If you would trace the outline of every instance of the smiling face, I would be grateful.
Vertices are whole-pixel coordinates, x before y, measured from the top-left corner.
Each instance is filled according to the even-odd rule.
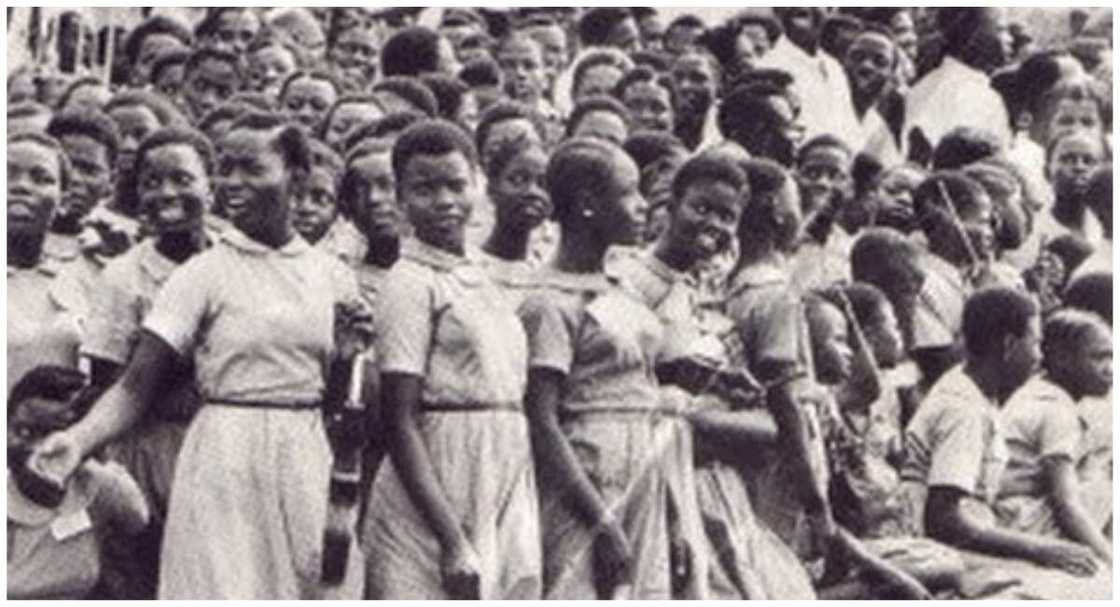
[[[625,89],[622,102],[630,110],[636,124],[646,129],[668,132],[673,129],[675,117],[671,94],[665,86],[651,82],[634,82]]]
[[[218,203],[238,229],[251,238],[263,242],[272,240],[272,236],[287,232],[290,227],[294,193],[292,177],[276,147],[277,132],[242,129],[231,130],[220,142],[215,183],[215,192]]]
[[[353,27],[342,30],[330,51],[329,56],[337,71],[341,81],[354,85],[353,89],[363,89],[371,83],[377,75],[379,58],[378,45],[380,37],[372,30],[361,27]]]
[[[193,231],[200,227],[211,197],[210,182],[201,157],[193,147],[184,143],[176,143],[150,149],[145,153],[143,164],[138,167],[137,197],[148,224],[159,235]]]
[[[274,45],[261,48],[249,56],[249,83],[251,88],[273,97],[277,97],[281,85],[286,78],[295,71],[297,67],[295,55],[283,47]]]
[[[670,205],[670,224],[667,234],[677,250],[689,252],[688,257],[698,262],[710,259],[724,251],[729,247],[740,218],[740,193],[730,183],[706,179],[694,182],[685,189],[683,197],[674,205]]]
[[[537,227],[553,213],[546,187],[545,178],[549,157],[539,145],[534,144],[529,146],[508,162],[497,179],[489,185],[490,197],[496,208],[496,216],[499,224],[519,232],[527,232]]]
[[[296,232],[311,244],[318,243],[328,231],[338,215],[337,195],[334,175],[327,169],[316,167],[311,171],[305,189],[296,201],[293,223]]]
[[[870,32],[859,35],[849,47],[845,61],[845,67],[854,89],[862,93],[872,95],[877,94],[889,82],[894,66],[894,46],[890,39],[881,34]]]
[[[601,230],[604,241],[612,244],[629,245],[639,244],[643,240],[648,213],[648,205],[640,190],[640,174],[635,163],[622,149],[612,147],[612,152],[610,178],[603,191],[595,196],[600,205],[594,220],[598,230]]]
[[[61,166],[56,152],[36,142],[24,140],[9,144],[7,171],[8,188],[7,205],[8,233],[35,237],[42,236],[47,230],[62,193]]]
[[[803,210],[806,214],[823,208],[837,198],[843,196],[850,187],[850,170],[851,158],[847,151],[841,148],[821,145],[811,148],[797,168],[796,176],[801,189]]]
[[[321,79],[301,77],[288,85],[281,103],[282,109],[289,118],[311,130],[316,129],[320,121],[334,104],[337,98],[337,92],[331,83]]]
[[[415,230],[416,237],[427,244],[457,254],[463,254],[465,227],[473,209],[472,190],[475,185],[475,170],[463,154],[457,151],[439,155],[414,155],[405,166],[398,188],[399,200]]]

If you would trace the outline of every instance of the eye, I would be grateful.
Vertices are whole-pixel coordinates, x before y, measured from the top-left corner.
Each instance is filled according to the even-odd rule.
[[[195,180],[192,175],[184,171],[177,171],[173,177],[173,183],[178,186],[187,187],[193,184]]]
[[[57,181],[50,172],[40,168],[36,168],[31,171],[31,176],[35,183],[42,185],[47,185],[55,183]]]
[[[142,181],[142,187],[146,190],[154,190],[158,188],[160,184],[160,180],[155,175],[150,175],[145,177]]]

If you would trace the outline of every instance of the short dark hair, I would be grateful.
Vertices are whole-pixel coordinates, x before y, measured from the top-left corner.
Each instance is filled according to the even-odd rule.
[[[488,56],[483,56],[472,60],[466,63],[460,71],[458,76],[468,87],[500,86],[502,82],[502,72],[496,61]]]
[[[421,75],[420,80],[433,94],[436,101],[436,116],[442,118],[455,121],[462,107],[467,87],[461,80],[444,74],[434,73]]]
[[[391,161],[395,178],[400,182],[410,161],[417,155],[444,155],[452,153],[461,153],[473,169],[479,167],[478,156],[474,145],[465,131],[455,123],[438,119],[428,119],[416,123],[406,129],[397,140],[393,148]]]
[[[634,17],[629,9],[617,7],[595,7],[585,12],[578,21],[578,34],[581,45],[585,47],[606,45],[612,32],[621,22]]]
[[[1082,275],[1071,281],[1064,292],[1063,299],[1066,306],[1096,313],[1111,326],[1112,322],[1113,295],[1112,272],[1093,272]]]
[[[577,198],[588,192],[600,192],[612,182],[612,161],[616,152],[625,152],[612,143],[597,138],[579,137],[564,141],[556,149],[549,160],[546,176],[547,187],[553,207],[553,218],[564,226],[574,217]]]
[[[667,27],[666,31],[668,32],[674,29],[683,27],[703,29],[705,27],[703,21],[695,15],[691,14],[683,14],[672,20]]]
[[[853,280],[869,284],[888,292],[899,285],[902,277],[902,268],[908,264],[913,268],[917,268],[917,262],[922,254],[921,248],[902,233],[890,228],[882,227],[870,227],[864,229],[854,243],[850,253],[850,266]]]
[[[66,109],[72,96],[77,90],[87,86],[102,87],[109,90],[102,80],[94,76],[85,76],[76,79],[69,84],[59,98],[55,105],[55,110],[62,110]]]
[[[382,74],[386,76],[417,76],[423,73],[439,71],[439,34],[429,28],[421,26],[411,26],[397,32],[390,37],[382,49],[381,60]]]
[[[795,226],[789,226],[786,234],[774,234],[773,217],[779,193],[788,181],[792,179],[788,171],[778,163],[766,158],[750,158],[739,163],[746,175],[749,195],[746,199],[736,232],[737,238],[741,241],[759,234],[777,237],[781,244],[789,245],[796,234]]]
[[[687,148],[681,140],[671,133],[662,131],[645,130],[632,133],[622,146],[635,162],[640,169],[655,161],[676,151],[687,153]]]
[[[239,130],[261,131],[268,132],[277,131],[273,144],[273,149],[280,153],[286,167],[297,178],[302,179],[309,173],[313,166],[312,152],[308,137],[301,128],[294,125],[283,115],[276,113],[253,112],[239,117],[230,127],[230,133]]]
[[[54,138],[46,134],[37,132],[24,131],[14,133],[10,133],[8,137],[8,147],[21,142],[30,142],[52,151],[56,154],[60,173],[60,185],[63,192],[69,185],[70,166],[68,158],[62,145]]]
[[[135,65],[138,60],[145,39],[152,35],[169,35],[179,40],[186,47],[190,47],[192,43],[191,33],[187,27],[175,19],[162,15],[154,15],[146,19],[129,34],[125,43],[125,53],[130,65]]]
[[[571,83],[571,92],[577,91],[585,75],[591,69],[601,66],[609,66],[614,67],[624,74],[633,67],[632,61],[623,53],[616,49],[599,48],[587,53],[577,60],[573,68]]]
[[[844,286],[844,294],[852,306],[856,321],[860,327],[871,327],[881,324],[885,320],[882,315],[882,310],[891,306],[890,302],[884,293],[873,284],[865,282],[854,282]]]
[[[675,201],[680,201],[685,195],[689,187],[698,181],[705,180],[721,182],[730,186],[742,196],[749,196],[749,188],[747,177],[741,167],[735,162],[724,155],[710,151],[691,156],[675,173],[672,183],[672,190]]]
[[[584,117],[591,113],[602,111],[614,113],[620,117],[626,125],[630,125],[631,119],[628,109],[615,98],[601,95],[596,95],[585,98],[578,102],[572,111],[567,123],[565,137],[573,136]]]
[[[668,75],[660,74],[647,66],[637,66],[625,74],[615,87],[613,94],[619,101],[624,101],[625,91],[632,85],[636,83],[649,83],[659,86],[667,91],[671,108],[675,111],[678,107],[677,92],[672,80]]]
[[[966,351],[972,356],[988,356],[1002,352],[1005,337],[1021,338],[1026,334],[1030,321],[1040,313],[1038,307],[1029,295],[1014,288],[994,286],[983,288],[975,292],[966,300],[963,313],[962,332]]]
[[[149,80],[154,83],[165,69],[178,65],[186,65],[192,55],[189,49],[184,48],[182,49],[172,49],[159,53],[153,61],[150,68]]]
[[[412,125],[429,117],[414,111],[405,111],[388,114],[380,119],[364,123],[350,135],[345,143],[345,148],[348,153],[352,151],[362,142],[369,139],[383,139],[393,134],[402,132]]]
[[[1093,329],[1100,328],[1110,332],[1110,328],[1101,317],[1089,311],[1073,308],[1062,308],[1050,314],[1044,322],[1042,338],[1043,368],[1053,374],[1055,362],[1061,358],[1076,354],[1084,348],[1084,341]]]
[[[218,50],[207,47],[203,47],[193,51],[186,64],[185,71],[185,75],[193,73],[196,70],[206,61],[216,61],[228,64],[233,70],[236,77],[240,80],[243,78],[241,63],[237,55],[230,52]]]
[[[40,365],[30,370],[16,381],[9,394],[8,401],[8,414],[9,420],[20,405],[33,398],[41,398],[56,401],[69,401],[86,386],[86,375],[79,370],[69,367],[57,365]]]
[[[90,137],[105,149],[111,167],[115,162],[119,146],[119,133],[116,123],[106,114],[102,111],[90,108],[72,108],[54,114],[47,127],[47,134],[61,142],[64,137],[70,135],[84,135]]]
[[[236,6],[226,6],[224,7],[213,7],[207,8],[204,18],[195,26],[195,37],[200,39],[211,35],[215,33],[222,17],[225,13],[232,12],[248,12],[260,21],[259,17],[252,7]]]
[[[961,171],[938,171],[925,179],[913,192],[915,218],[924,231],[932,226],[931,221],[948,213],[959,214],[961,209],[977,205],[979,200],[988,195],[983,187]],[[947,207],[950,203],[953,207],[951,212]],[[948,195],[949,200],[946,200],[942,192]]]
[[[1070,275],[1086,260],[1092,255],[1094,248],[1084,237],[1072,232],[1067,232],[1048,241],[1045,246],[1046,251],[1058,257],[1064,266],[1064,272],[1067,282]]]
[[[807,159],[808,155],[813,149],[824,147],[841,149],[853,160],[853,152],[850,146],[842,140],[834,135],[826,133],[815,136],[800,146],[796,159],[796,164],[800,165]]]
[[[278,93],[277,99],[283,99],[288,89],[292,83],[300,79],[306,78],[314,80],[321,80],[330,84],[335,90],[336,94],[343,90],[343,89],[332,74],[324,71],[296,71],[287,77],[282,84]]]
[[[507,141],[503,141],[489,158],[487,164],[484,168],[490,186],[496,184],[502,173],[513,160],[521,154],[534,147],[544,149],[543,143],[524,136]]]
[[[361,94],[357,95],[346,95],[339,97],[327,112],[324,118],[319,124],[318,138],[325,139],[329,129],[329,126],[335,114],[340,107],[350,104],[372,104],[384,111],[382,104],[373,94]]]
[[[212,143],[203,133],[193,128],[180,126],[162,128],[151,133],[141,142],[136,152],[135,166],[137,175],[150,151],[163,147],[173,145],[186,145],[194,149],[202,162],[207,174],[211,173],[214,160],[214,151]]]
[[[535,110],[522,103],[508,99],[503,99],[493,103],[483,112],[475,129],[475,146],[481,152],[484,148],[494,124],[510,120],[523,119],[529,121],[540,138],[544,140],[545,128],[542,120]]]
[[[188,121],[180,110],[164,96],[156,92],[137,89],[126,89],[115,93],[102,110],[107,114],[120,107],[142,106],[150,110],[162,126],[179,125],[187,125]]]
[[[205,115],[198,124],[198,129],[204,132],[208,131],[214,124],[224,121],[233,121],[245,114],[261,110],[261,109],[243,102],[227,101]]]
[[[425,113],[429,117],[435,117],[439,109],[439,103],[432,89],[423,82],[409,76],[393,76],[378,81],[372,88],[372,93],[388,92],[403,99]]]
[[[742,145],[751,151],[746,145],[753,139],[751,135],[758,130],[758,124],[767,121],[774,121],[781,117],[770,104],[770,99],[777,98],[785,99],[783,92],[775,87],[751,85],[747,86],[739,85],[720,104],[717,115],[717,124],[721,134],[725,137]]]
[[[956,169],[998,155],[1001,149],[1002,145],[998,137],[994,132],[984,129],[963,126],[954,128],[944,135],[938,142],[933,152],[932,165],[935,170],[950,169]]]

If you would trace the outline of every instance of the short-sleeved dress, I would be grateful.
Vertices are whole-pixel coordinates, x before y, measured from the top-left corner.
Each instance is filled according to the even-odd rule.
[[[87,305],[79,286],[65,274],[61,274],[57,264],[48,259],[33,268],[17,268],[9,265],[7,271],[7,385],[8,392],[27,372],[40,365],[51,364],[79,368],[79,351]]]
[[[500,289],[508,304],[515,310],[519,307],[523,299],[532,290],[535,261],[531,259],[521,260],[508,260],[491,254],[481,249],[472,252],[479,265],[485,272],[493,283]]]
[[[108,446],[107,453],[111,459],[121,463],[138,482],[151,508],[155,525],[150,534],[124,545],[116,545],[116,537],[107,545],[106,568],[108,585],[114,586],[113,592],[136,598],[154,598],[158,574],[158,554],[163,522],[166,515],[176,460],[188,424],[200,405],[200,396],[195,386],[193,369],[188,360],[180,364],[176,374],[180,381],[161,391],[160,401],[152,404],[141,424]],[[83,355],[98,358],[123,366],[129,361],[143,322],[159,290],[179,264],[159,253],[152,239],[141,243],[107,265],[93,294],[82,350]],[[127,569],[144,569],[143,573]]]
[[[422,377],[419,430],[441,488],[468,539],[481,558],[481,597],[485,599],[539,599],[541,562],[538,503],[527,420],[522,410],[527,368],[526,336],[512,308],[493,304],[500,294],[482,270],[468,260],[413,239],[402,245],[402,257],[387,275],[375,314],[375,341],[381,372]],[[408,492],[391,458],[384,460],[374,480],[361,534],[367,557],[368,599],[447,599],[440,570],[441,548],[437,538]]]
[[[188,428],[176,466],[161,556],[159,598],[219,599],[315,598],[321,596],[320,565],[332,456],[318,408],[333,347],[334,305],[341,301],[357,301],[359,291],[352,271],[297,237],[277,250],[255,242],[237,230],[225,230],[216,245],[186,262],[165,283],[142,325],[184,356],[194,356],[196,382],[205,403]],[[338,592],[353,599],[360,595],[360,575],[352,575]],[[351,561],[351,574],[360,569],[356,558]]]
[[[914,313],[912,343],[912,349],[937,348],[951,346],[959,342],[964,303],[970,292],[963,279],[962,272],[947,262],[932,254],[927,254],[922,257],[922,266],[925,272],[925,277]]]
[[[924,534],[924,512],[929,488],[936,486],[956,488],[965,494],[962,508],[983,524],[996,525],[997,518],[992,508],[1008,458],[1008,452],[995,403],[986,397],[960,365],[947,372],[936,382],[906,429],[906,456],[901,472],[903,490],[914,534]],[[1102,567],[1095,576],[1087,578],[1077,577],[1058,569],[1046,568],[1025,560],[999,557],[958,548],[965,567],[959,590],[967,598],[1100,599],[1111,596],[1111,572]]]
[[[1035,376],[1015,393],[1001,412],[1001,420],[1009,455],[1008,464],[1002,476],[995,511],[1001,524],[1018,530],[1046,536],[1064,537],[1052,505],[1043,467],[1043,460],[1054,458],[1068,459],[1074,466],[1085,458],[1091,445],[1088,439],[1089,425],[1079,414],[1079,406],[1066,391],[1043,376]],[[1102,479],[1081,484],[1081,500],[1096,527],[1101,530],[1111,518],[1111,479]]]
[[[677,461],[682,473],[670,476],[670,490],[681,494],[681,502],[695,499],[698,519],[702,562],[694,563],[694,575],[707,578],[697,583],[693,593],[702,598],[738,599],[810,599],[815,597],[810,579],[794,553],[756,517],[739,468],[715,457],[700,445],[693,446],[694,436],[687,424],[681,424],[683,461]],[[697,355],[709,358],[716,365],[730,365],[721,334],[735,329],[730,319],[702,308],[700,287],[694,277],[674,270],[647,252],[628,267],[627,280],[662,320],[665,335],[659,358],[664,361],[682,356]],[[690,406],[728,410],[731,404],[711,395],[701,395],[690,399]],[[690,491],[681,491],[673,481],[678,476],[694,488]]]
[[[139,488],[125,470],[118,465],[89,462],[81,467],[70,482],[62,503],[55,509],[43,508],[22,495],[10,472],[7,481],[7,598],[18,600],[37,599],[74,600],[88,598],[98,581],[101,570],[99,540],[126,510],[142,502]],[[137,512],[129,512],[126,516],[138,516]]]
[[[564,375],[563,399],[559,406],[559,423],[588,477],[629,537],[633,556],[629,597],[639,599],[670,599],[671,587],[666,503],[669,471],[663,455],[678,438],[673,426],[663,423],[654,365],[663,332],[658,318],[639,299],[602,274],[571,274],[544,267],[537,275],[537,288],[522,304],[520,314],[529,338],[529,368],[554,370]],[[592,530],[549,470],[540,470],[545,599],[596,599]]]

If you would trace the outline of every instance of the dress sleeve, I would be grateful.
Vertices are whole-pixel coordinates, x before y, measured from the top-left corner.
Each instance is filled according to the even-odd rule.
[[[374,331],[381,373],[397,373],[418,376],[425,374],[431,347],[433,312],[433,301],[430,287],[420,274],[414,272],[392,271],[386,281],[383,293],[374,312]]]
[[[568,375],[572,368],[574,357],[573,333],[560,308],[543,294],[534,294],[527,298],[519,310],[519,315],[528,337],[529,361],[529,368],[543,368],[552,369]]]
[[[781,295],[763,305],[757,306],[747,318],[740,322],[740,332],[744,339],[744,345],[751,354],[752,371],[763,383],[785,383],[805,372],[808,352],[803,348],[806,328],[803,310],[798,299],[790,295]]]
[[[982,415],[971,412],[967,406],[958,406],[946,409],[938,419],[932,432],[933,438],[930,457],[930,465],[927,481],[928,487],[941,486],[957,488],[969,494],[974,494],[979,486],[982,474],[986,433],[985,421]]]
[[[1036,420],[1037,426],[1036,438],[1039,458],[1060,457],[1074,460],[1078,444],[1082,436],[1081,423],[1071,403],[1064,403],[1049,399],[1039,401]]]
[[[122,365],[128,361],[140,323],[133,300],[125,286],[118,266],[110,265],[103,274],[99,288],[93,290],[90,299],[89,317],[86,324],[82,350],[84,354]]]
[[[161,338],[182,356],[188,356],[198,344],[203,324],[211,309],[211,286],[216,278],[205,257],[199,256],[174,271],[157,294],[151,310],[143,323],[143,327]]]

